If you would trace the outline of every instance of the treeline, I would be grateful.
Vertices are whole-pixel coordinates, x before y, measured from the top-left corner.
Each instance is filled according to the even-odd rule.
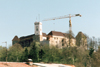
[[[76,47],[66,47],[62,49],[57,48],[52,46],[50,49],[49,45],[42,45],[37,42],[33,42],[30,47],[26,47],[22,48],[20,44],[16,44],[12,46],[8,49],[7,50],[7,55],[6,52],[6,48],[2,47],[0,47],[0,61],[6,61],[6,55],[7,57],[7,61],[14,62],[23,62],[27,61],[28,58],[30,58],[34,61],[32,62],[39,62],[52,63],[56,63],[69,64],[73,64],[77,67],[96,67],[100,66],[100,48],[97,48],[99,49],[95,52],[94,53],[94,48],[92,47],[88,48],[90,49],[85,49],[84,46]]]

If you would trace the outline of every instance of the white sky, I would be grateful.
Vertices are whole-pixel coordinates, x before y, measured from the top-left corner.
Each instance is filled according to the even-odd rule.
[[[66,15],[71,14],[77,14],[79,13],[83,16],[81,17],[73,17],[72,20],[72,28],[73,32],[75,35],[80,31],[81,31],[86,34],[90,36],[88,37],[93,37],[99,38],[100,36],[100,30],[99,32],[100,26],[99,27],[100,23],[100,0],[0,0],[0,45],[5,46],[5,44],[1,42],[3,42],[7,41],[9,47],[12,43],[12,40],[15,35],[19,36],[17,37],[26,36],[32,34],[34,34],[34,22],[36,21],[36,17],[37,17],[37,21],[39,21],[39,13],[40,15],[40,21],[42,22],[43,26],[43,32],[48,33],[53,30],[58,31],[64,32],[68,31],[69,27],[69,20],[68,18],[64,19],[48,21],[41,21],[48,18],[52,18]]]

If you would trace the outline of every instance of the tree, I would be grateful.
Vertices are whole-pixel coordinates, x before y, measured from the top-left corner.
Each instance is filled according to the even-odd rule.
[[[27,60],[28,58],[28,52],[27,47],[25,50],[24,56]]]
[[[87,51],[84,46],[79,46],[81,47],[77,47],[77,51],[76,56],[77,59],[75,63],[76,67],[89,67],[90,65],[89,59],[90,60],[88,49]]]
[[[22,56],[21,57],[21,61],[25,62],[26,61],[28,60],[28,49],[26,47],[25,49]]]
[[[2,48],[0,51],[0,61],[6,61],[6,49],[7,48],[3,47]]]
[[[45,54],[43,50],[41,49],[39,52],[39,60],[42,61],[43,57],[44,53]]]
[[[20,59],[22,55],[23,49],[20,44],[17,43],[15,44],[9,48],[8,55],[8,61],[15,61],[13,62],[17,61],[20,61]]]
[[[1,47],[0,45],[0,50],[3,49],[2,45]]]
[[[99,45],[99,43],[97,43],[97,39],[94,36],[93,38],[90,38],[88,39],[88,49],[91,49],[92,48],[94,49],[94,51],[97,51]],[[98,42],[99,42],[99,41]]]
[[[31,47],[29,54],[29,58],[30,58],[34,61],[32,62],[37,62],[38,60],[38,58],[37,53],[38,55],[36,48],[37,50],[36,45],[36,43],[34,42],[32,42]]]
[[[94,48],[90,48],[89,53],[89,54],[91,58],[94,51]]]

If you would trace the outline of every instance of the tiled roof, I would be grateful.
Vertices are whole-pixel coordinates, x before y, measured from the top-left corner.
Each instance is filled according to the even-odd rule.
[[[11,40],[14,41],[19,40],[18,36],[16,36]]]
[[[60,36],[64,36],[64,34],[62,32],[52,31],[47,35],[51,35]]]
[[[59,36],[63,36],[69,38],[69,36],[70,34],[60,32],[56,31],[52,31],[47,35],[52,35]],[[71,38],[75,38],[72,36],[71,34]]]
[[[33,35],[23,36],[19,38],[21,40],[19,41],[29,39],[34,38],[32,37],[36,34],[31,34]],[[43,36],[46,37],[46,33],[42,33]]]
[[[35,34],[31,34],[33,35],[23,36],[19,38],[17,37],[19,36],[15,36],[12,41],[16,41],[17,40],[22,41],[23,40],[32,39]],[[69,34],[64,33],[56,31],[52,31],[47,35],[50,36],[54,35],[57,36],[63,36],[69,38]],[[43,37],[47,37],[46,33],[42,33]],[[72,35],[70,36],[73,38],[74,38]]]
[[[45,38],[47,36],[46,33],[42,33],[42,34]]]
[[[20,39],[31,37],[35,35],[36,34],[31,34],[33,35],[29,35],[20,37]]]
[[[36,34],[31,34],[33,35],[23,36],[18,39],[23,40],[34,38],[32,37]]]
[[[12,62],[6,62],[8,63],[4,62],[0,62],[0,67],[32,67],[24,63]]]

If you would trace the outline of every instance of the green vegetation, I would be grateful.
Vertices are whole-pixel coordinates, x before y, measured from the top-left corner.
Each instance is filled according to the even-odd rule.
[[[33,42],[30,47],[26,47],[22,48],[20,44],[17,44],[17,43],[10,47],[7,51],[7,60],[13,62],[18,62],[16,61],[20,62],[24,62],[27,61],[28,58],[30,58],[34,61],[32,62],[39,62],[52,63],[56,63],[69,64],[73,64],[77,67],[96,67],[100,66],[100,49],[99,47],[97,52],[94,52],[94,48],[92,47],[88,50],[86,50],[84,46],[72,47],[66,47],[62,49],[59,49],[55,47],[49,48],[49,46],[47,45],[42,45],[38,42]],[[6,61],[6,48],[5,48],[1,46],[0,47],[0,61]],[[91,42],[88,44],[91,45]]]

